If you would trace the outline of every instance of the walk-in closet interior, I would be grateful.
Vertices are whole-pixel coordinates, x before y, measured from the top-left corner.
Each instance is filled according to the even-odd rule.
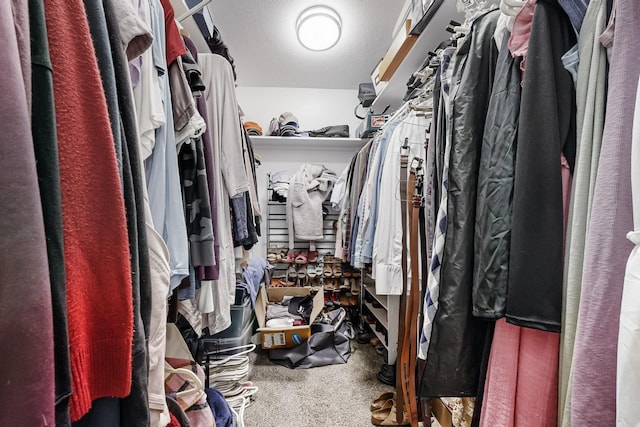
[[[640,2],[632,0],[3,0],[0,4],[0,250],[0,427],[345,427],[384,426],[437,427],[640,427],[640,74]]]

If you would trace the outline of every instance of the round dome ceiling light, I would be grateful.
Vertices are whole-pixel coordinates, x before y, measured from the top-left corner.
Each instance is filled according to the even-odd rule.
[[[336,11],[326,6],[313,6],[304,10],[299,16],[296,23],[296,31],[298,40],[302,46],[313,51],[322,51],[327,50],[336,45],[340,38],[341,34],[341,19]]]

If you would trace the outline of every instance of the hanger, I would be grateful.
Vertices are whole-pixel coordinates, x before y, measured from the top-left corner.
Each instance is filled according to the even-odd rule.
[[[201,10],[206,6],[211,3],[212,3],[213,0],[203,0],[203,1],[199,3],[194,7],[190,9],[177,18],[177,21],[181,22],[190,17]]]
[[[193,394],[200,394],[204,393],[203,385],[200,379],[197,374],[190,370],[185,368],[173,368],[169,364],[165,362],[165,381],[172,375],[177,374],[188,378],[187,382],[194,386],[193,387],[176,393],[176,397],[181,398]]]

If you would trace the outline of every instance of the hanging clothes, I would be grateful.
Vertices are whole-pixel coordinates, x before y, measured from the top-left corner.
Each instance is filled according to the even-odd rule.
[[[424,136],[429,122],[423,117],[418,116],[416,112],[412,112],[396,127],[390,137],[384,159],[382,161],[377,202],[385,205],[379,205],[374,231],[372,262],[372,269],[376,285],[376,293],[380,295],[400,295],[402,291],[402,269],[401,265],[403,243],[401,202],[403,204],[403,198],[400,193],[400,180],[406,180],[409,176],[401,176],[400,159],[402,147],[408,139],[408,164],[412,163],[415,158],[425,159]]]
[[[444,162],[443,190],[448,192],[446,200],[439,208],[446,207],[446,217],[438,214],[438,223],[442,219],[447,222],[440,262],[440,275],[437,312],[427,311],[425,317],[429,316],[432,326],[430,337],[422,337],[429,341],[425,368],[420,385],[420,397],[448,396],[453,397],[475,396],[478,388],[479,372],[487,330],[485,322],[472,317],[470,310],[474,260],[474,230],[476,210],[476,195],[480,154],[498,53],[493,37],[499,15],[499,11],[491,11],[475,19],[469,32],[458,48],[454,65],[450,93],[449,137],[450,141],[449,166]],[[438,251],[434,250],[434,260]]]
[[[95,0],[84,0],[85,9],[101,75],[102,82],[113,132],[117,159],[119,165],[125,205],[131,262],[131,273],[134,328],[132,355],[132,381],[131,390],[127,397],[121,400],[119,413],[123,414],[121,425],[126,427],[149,423],[148,398],[148,365],[147,342],[149,330],[149,316],[141,317],[141,286],[150,287],[146,234],[144,222],[138,223],[138,211],[141,215],[143,206],[141,200],[136,200],[136,193],[140,188],[135,189],[129,151],[122,132],[114,66],[103,3]],[[148,299],[143,302],[147,307],[145,313],[150,312],[151,301]],[[141,177],[136,175],[135,180],[139,186]],[[139,252],[145,255],[142,259]],[[147,281],[141,284],[141,279]]]
[[[627,262],[622,297],[617,355],[616,408],[616,426],[632,426],[640,424],[640,408],[637,403],[638,384],[640,384],[640,315],[637,303],[640,299],[640,251],[640,151],[640,85],[639,83],[634,112],[631,157],[631,177],[633,208],[634,230],[627,234],[627,238],[636,245],[632,251]]]
[[[587,232],[581,295],[573,359],[573,370],[571,404],[571,425],[611,425],[616,418],[616,354],[612,351],[616,346],[618,336],[625,263],[633,246],[624,236],[633,226],[631,191],[631,150],[635,88],[640,72],[640,62],[633,60],[632,54],[640,42],[640,35],[637,30],[640,25],[640,10],[636,1],[616,0],[608,28],[599,39],[611,52],[605,122],[590,220]]]
[[[395,129],[403,120],[405,116],[401,116],[395,121],[386,124],[382,132],[375,136],[372,150],[374,153],[368,173],[365,187],[367,204],[365,208],[363,223],[363,242],[361,252],[361,257],[366,264],[372,262],[375,230],[379,209],[379,198],[380,182],[382,174],[382,168],[391,137]]]
[[[55,373],[55,425],[62,427],[70,425],[69,410],[69,398],[71,394],[71,371],[69,359],[68,332],[66,300],[66,275],[64,265],[63,229],[57,135],[56,130],[52,74],[43,3],[39,0],[29,0],[29,10],[31,45],[31,61],[32,85],[38,89],[32,92],[31,123],[34,147],[46,237],[49,273],[51,285]]]
[[[472,314],[477,317],[496,319],[503,317],[506,311],[509,253],[512,222],[512,203],[515,168],[515,157],[521,94],[520,58],[512,56],[507,47],[507,38],[504,38],[497,62],[494,82],[488,109],[482,144],[479,171],[474,244],[475,248]]]
[[[321,165],[311,164],[303,164],[297,172],[291,177],[286,208],[286,216],[288,225],[289,247],[290,252],[294,249],[294,238],[314,241],[323,239],[323,219],[322,204],[329,195],[337,178],[334,172]]]
[[[150,206],[155,229],[163,238],[169,250],[170,255],[171,277],[170,293],[181,284],[182,279],[189,276],[189,261],[188,240],[180,184],[171,99],[167,69],[168,59],[166,55],[166,35],[164,11],[159,0],[151,0],[149,4],[151,28],[154,35],[154,42],[152,48],[152,60],[153,68],[151,78],[154,83],[157,77],[160,98],[159,105],[163,107],[164,123],[154,129],[154,144],[151,154],[145,161],[145,168]],[[149,102],[148,98],[140,101]]]
[[[231,66],[222,56],[211,54],[200,54],[198,59],[201,66],[203,81],[206,87],[204,98],[207,108],[207,120],[213,150],[212,158],[215,199],[212,199],[212,211],[215,218],[216,229],[214,231],[219,247],[216,260],[219,271],[219,279],[215,281],[203,281],[199,293],[199,309],[205,316],[205,323],[209,328],[209,333],[214,334],[227,328],[231,323],[230,307],[235,297],[235,262],[232,237],[229,199],[240,196],[249,189],[245,169],[239,166],[243,163],[241,128]]]
[[[433,323],[438,307],[441,259],[443,254],[447,225],[446,217],[447,211],[448,183],[448,174],[451,146],[450,134],[447,130],[450,126],[450,98],[451,84],[455,60],[455,49],[451,47],[442,51],[439,72],[439,83],[440,91],[438,101],[433,103],[437,106],[437,116],[432,124],[436,129],[435,133],[436,137],[432,143],[434,152],[433,171],[435,175],[434,183],[433,228],[428,232],[432,235],[430,257],[426,260],[427,278],[424,294],[423,310],[424,314],[420,343],[419,357],[425,360],[429,346]]]
[[[45,11],[53,73],[54,93],[59,150],[65,255],[65,266],[67,273],[67,304],[73,391],[70,403],[71,421],[77,420],[89,410],[92,401],[103,396],[125,397],[129,394],[131,385],[133,317],[130,255],[123,197],[105,98],[83,5],[80,1],[45,0]],[[79,149],[77,143],[90,141]],[[81,56],[70,52],[85,52]]]
[[[557,356],[559,340],[558,334],[511,325],[501,318],[496,324],[484,394],[484,400],[480,423],[480,427],[512,427],[533,425],[544,427],[554,427],[557,421],[557,377],[558,371]]]
[[[10,100],[0,105],[0,168],[3,184],[0,188],[0,235],[0,296],[3,302],[0,309],[0,357],[2,361],[0,372],[1,406],[0,423],[4,425],[55,425],[54,403],[56,398],[65,399],[67,389],[58,389],[62,394],[55,395],[54,362],[54,326],[58,331],[64,324],[53,325],[50,273],[47,260],[48,250],[43,223],[43,203],[55,202],[55,196],[50,199],[40,197],[34,142],[40,155],[55,143],[55,135],[31,134],[31,106],[32,82],[36,101],[52,93],[47,91],[47,80],[51,78],[47,57],[46,46],[33,46],[33,53],[40,53],[32,75],[29,33],[29,12],[38,13],[26,0],[13,0],[0,3],[0,35],[3,41],[3,54],[0,60],[0,92]],[[53,109],[38,105],[42,112],[33,117],[40,124],[52,123]],[[40,12],[40,19],[35,21],[34,36],[39,37],[46,33]],[[56,288],[53,295],[56,309],[60,308],[60,288]],[[55,228],[55,217],[45,223],[47,232]],[[61,260],[62,254],[51,251],[50,259]],[[59,240],[50,245],[50,249],[61,248]],[[55,167],[55,154],[49,158],[50,166]],[[57,385],[65,385],[64,376],[58,376],[62,381]],[[60,277],[59,273],[54,278],[56,286]],[[52,238],[60,237],[60,233],[52,233]],[[54,182],[45,185],[55,186]]]
[[[606,0],[591,0],[578,39],[579,63],[576,90],[576,106],[577,140],[576,163],[574,174],[565,247],[564,262],[562,327],[561,336],[560,361],[559,417],[558,424],[564,427],[570,427],[571,375],[571,367],[578,315],[585,249],[585,241],[589,223],[605,117],[606,81],[606,52],[599,39],[606,26]]]
[[[554,2],[539,0],[535,8],[528,51],[529,56],[537,59],[528,64],[524,75],[517,144],[513,199],[513,218],[517,218],[512,227],[509,266],[509,278],[506,314],[508,322],[518,325],[556,332],[560,331],[562,296],[563,240],[563,210],[562,185],[560,169],[561,154],[565,155],[572,170],[575,162],[575,92],[571,76],[563,66],[561,56],[575,44],[575,34],[567,17]]]

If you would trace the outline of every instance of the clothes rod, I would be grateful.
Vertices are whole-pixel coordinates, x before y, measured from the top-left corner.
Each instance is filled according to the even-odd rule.
[[[195,7],[190,9],[179,17],[176,19],[180,22],[181,22],[190,17],[201,10],[209,4],[214,0],[204,0],[204,1],[200,3],[196,6]]]

